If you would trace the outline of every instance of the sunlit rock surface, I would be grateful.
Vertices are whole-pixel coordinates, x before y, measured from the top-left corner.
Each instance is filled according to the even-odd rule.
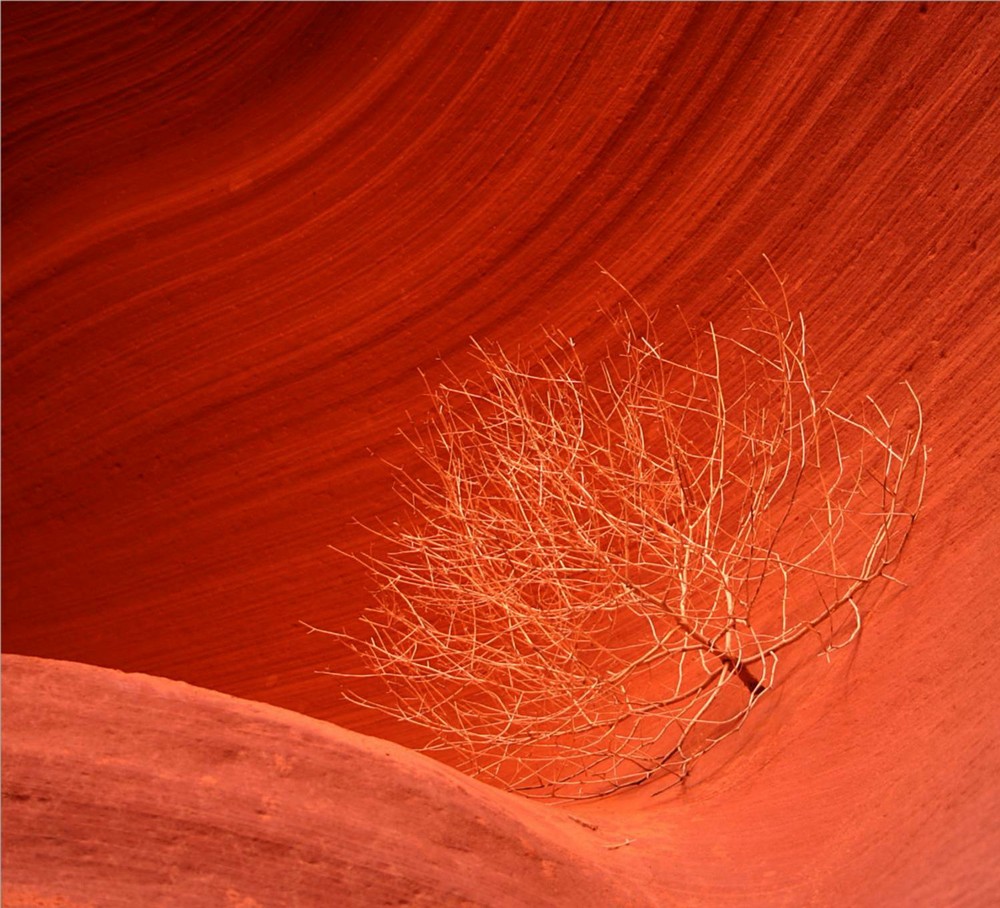
[[[363,572],[327,546],[354,552],[370,543],[356,523],[398,517],[388,466],[410,457],[395,429],[424,414],[423,381],[471,373],[470,335],[531,353],[549,327],[567,332],[587,358],[601,355],[621,291],[597,262],[658,315],[661,334],[706,321],[738,325],[744,274],[766,294],[778,292],[761,255],[774,261],[824,367],[846,395],[891,401],[906,377],[923,399],[930,456],[928,496],[894,587],[875,601],[859,644],[831,660],[805,660],[766,698],[744,732],[706,760],[687,787],[653,797],[646,791],[569,810],[599,830],[548,815],[389,748],[414,777],[415,805],[433,803],[444,785],[474,844],[459,860],[421,805],[410,831],[371,804],[380,746],[212,694],[65,665],[8,660],[4,697],[4,901],[15,904],[199,904],[197,892],[224,893],[211,904],[416,903],[575,904],[613,879],[660,904],[990,904],[998,899],[998,691],[990,644],[1000,614],[997,552],[1000,314],[1000,17],[990,5],[913,5],[210,5],[8,4],[3,11],[3,651],[164,676],[414,746],[419,736],[344,704],[339,683],[314,671],[360,667],[299,621],[353,631],[368,599]],[[316,753],[327,734],[332,765],[359,764],[363,786],[338,778],[344,810],[261,754]],[[230,802],[240,844],[207,852],[189,830],[223,828]],[[184,759],[139,758],[157,714]],[[231,775],[210,729],[259,755]],[[466,886],[487,856],[519,889]],[[158,779],[108,821],[100,791],[142,792],[142,772]],[[368,890],[387,835],[410,852]],[[279,798],[285,831],[270,839],[256,805]],[[352,852],[310,834],[322,828],[353,830]],[[258,890],[245,889],[244,845],[262,867]],[[57,789],[78,794],[59,808],[38,798]],[[359,874],[321,874],[315,855]],[[284,751],[264,746],[293,722]],[[199,746],[182,746],[185,728],[199,728]],[[517,843],[516,823],[528,823],[530,845]],[[115,690],[149,706],[131,711]]]

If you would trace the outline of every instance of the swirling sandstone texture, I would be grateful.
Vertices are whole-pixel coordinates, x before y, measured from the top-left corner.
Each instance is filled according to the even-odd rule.
[[[996,503],[1000,498],[1000,399],[1000,14],[989,4],[563,4],[8,4],[3,10],[3,640],[4,658],[4,905],[588,904],[726,904],[979,905],[1000,901],[998,690],[990,644],[1000,620]],[[420,736],[343,703],[340,683],[314,671],[360,667],[299,621],[352,630],[368,601],[362,570],[330,550],[367,547],[361,523],[400,517],[386,462],[410,462],[397,428],[427,413],[422,388],[451,371],[471,377],[470,335],[532,355],[548,327],[567,332],[585,357],[598,357],[610,335],[606,312],[624,297],[597,262],[653,311],[664,336],[688,323],[738,325],[743,273],[767,296],[779,290],[760,254],[773,260],[795,308],[803,310],[823,366],[848,397],[898,402],[903,377],[921,394],[931,451],[928,496],[894,588],[877,600],[859,644],[831,661],[802,660],[740,734],[713,753],[686,787],[652,798],[647,791],[572,810],[587,826],[494,792],[410,753],[315,721],[414,745]],[[72,664],[79,663],[179,680],[219,693]]]

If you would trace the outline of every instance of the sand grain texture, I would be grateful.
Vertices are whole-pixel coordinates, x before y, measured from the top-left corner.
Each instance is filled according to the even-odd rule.
[[[433,905],[445,906],[551,904],[653,904],[640,890],[596,863],[597,846],[572,822],[483,786],[394,744],[367,738],[301,715],[162,679],[76,664],[9,656],[4,659],[4,905],[190,906]]]

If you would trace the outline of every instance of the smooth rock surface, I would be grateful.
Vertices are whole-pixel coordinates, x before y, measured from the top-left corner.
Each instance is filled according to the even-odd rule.
[[[598,835],[540,806],[511,798],[406,749],[297,714],[162,679],[69,663],[6,655],[3,661],[3,721],[4,905],[199,906],[427,905],[435,906],[576,904],[586,906],[655,904],[636,885],[598,864]]]
[[[687,787],[654,797],[648,790],[571,810],[626,847],[610,850],[534,809],[388,748],[413,774],[420,831],[390,833],[411,853],[384,890],[359,888],[378,861],[390,818],[371,796],[377,746],[302,720],[288,745],[317,761],[320,738],[367,781],[345,822],[358,832],[351,856],[324,842],[323,860],[357,863],[359,877],[320,881],[292,827],[313,810],[302,778],[283,797],[284,832],[270,840],[251,808],[285,785],[264,744],[230,793],[191,777],[227,765],[209,731],[271,741],[288,715],[147,679],[7,658],[3,724],[11,756],[3,775],[29,791],[75,786],[80,800],[61,819],[101,825],[66,842],[28,843],[34,800],[4,804],[4,870],[28,904],[127,904],[135,877],[94,862],[101,849],[128,849],[151,887],[173,872],[187,898],[209,885],[241,905],[244,847],[270,871],[285,900],[261,888],[260,905],[464,898],[466,865],[438,838],[423,808],[444,784],[464,819],[506,811],[491,852],[529,903],[579,903],[574,887],[633,883],[661,904],[988,905],[1000,902],[1000,693],[991,645],[1000,616],[1000,444],[1000,13],[990,4],[217,4],[5,4],[3,12],[3,651],[155,675],[286,709],[410,746],[421,736],[343,702],[341,685],[316,669],[358,670],[356,661],[298,622],[354,631],[368,600],[362,569],[328,549],[365,550],[370,538],[355,524],[399,517],[388,462],[411,462],[396,429],[427,414],[422,388],[450,371],[473,378],[470,336],[533,352],[549,327],[567,332],[585,357],[599,357],[610,334],[606,315],[624,296],[599,263],[651,309],[684,358],[683,322],[739,324],[744,274],[769,297],[779,290],[761,256],[767,253],[807,321],[816,355],[846,396],[896,403],[905,377],[923,400],[930,457],[927,501],[898,574],[906,584],[874,599],[858,646],[791,671],[740,734],[703,762]],[[122,728],[121,748],[159,739],[111,693],[118,684],[203,736],[163,791],[194,799],[210,825],[228,798],[241,804],[230,844],[191,863],[160,861],[177,817],[167,801],[126,801],[146,818],[111,825],[83,775],[85,737],[60,758],[53,722],[93,727],[95,754],[116,754],[102,728]],[[166,771],[155,751],[144,770],[132,748],[122,767],[92,766],[97,778],[139,791],[143,773]],[[529,871],[514,825],[528,824],[531,854],[553,861],[564,887]],[[76,842],[93,850],[59,875],[42,858]],[[501,904],[510,893],[484,888],[480,904]],[[144,845],[140,828],[167,837]]]

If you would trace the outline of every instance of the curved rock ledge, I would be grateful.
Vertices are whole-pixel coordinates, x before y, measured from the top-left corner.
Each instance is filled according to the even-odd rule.
[[[633,881],[600,864],[600,835],[536,805],[508,797],[407,749],[280,709],[149,676],[35,658],[3,656],[3,906],[235,906],[412,905],[417,906],[658,905]]]

